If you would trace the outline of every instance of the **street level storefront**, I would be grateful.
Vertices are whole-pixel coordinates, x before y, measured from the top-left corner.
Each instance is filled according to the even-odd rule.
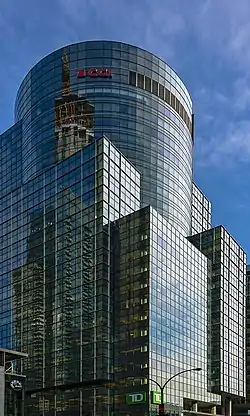
[[[221,406],[217,406],[202,402],[197,402],[188,400],[184,400],[183,407],[179,406],[178,404],[174,403],[165,402],[165,409],[163,415],[172,416],[183,415],[204,415],[221,415],[226,413]],[[155,416],[161,413],[160,404],[161,406],[161,393],[158,391],[150,391],[149,393],[145,391],[134,391],[125,395],[125,403],[129,406],[136,406],[140,407],[140,405],[148,403],[149,404],[154,405],[152,409],[152,416]],[[247,413],[237,414],[237,416],[245,416],[250,415],[250,411]],[[250,410],[250,404],[249,407]]]
[[[24,402],[25,380],[25,376],[20,372],[21,368],[20,361],[25,358],[27,358],[27,354],[19,352],[1,348],[0,351],[0,415],[2,416],[13,415],[11,414],[17,415],[24,416]]]

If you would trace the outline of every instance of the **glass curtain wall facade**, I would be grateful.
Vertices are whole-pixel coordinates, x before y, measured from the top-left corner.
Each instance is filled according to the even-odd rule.
[[[212,264],[211,295],[211,326],[210,330],[211,356],[211,366],[210,370],[211,384],[211,389],[215,392],[233,396],[245,397],[245,344],[246,296],[246,256],[243,250],[222,225],[201,233],[193,236],[189,238],[194,245],[211,260]]]
[[[245,254],[223,228],[210,230],[211,204],[193,182],[193,123],[191,98],[184,84],[172,69],[159,58],[137,47],[118,42],[94,41],[67,46],[50,54],[33,67],[21,84],[15,104],[15,125],[0,136],[0,225],[1,307],[0,334],[2,347],[19,349],[30,354],[23,371],[27,376],[27,416],[112,416],[118,411],[135,416],[140,413],[140,406],[131,406],[140,396],[142,409],[152,415],[157,411],[156,403],[151,406],[149,395],[157,389],[146,379],[153,378],[162,383],[177,371],[201,366],[202,373],[187,374],[173,381],[166,397],[169,411],[191,410],[194,402],[201,408],[204,402],[209,412],[212,405],[220,403],[219,392],[242,396],[244,392],[244,345],[243,334],[245,283],[244,276]]]
[[[220,396],[208,392],[208,381],[209,353],[207,345],[208,329],[208,316],[207,311],[208,297],[207,282],[210,262],[202,253],[150,206],[115,222],[112,227],[111,239],[112,255],[113,306],[116,313],[114,321],[114,378],[120,390],[115,397],[115,411],[122,415],[140,415],[149,410],[155,415],[159,411],[156,404],[150,404],[152,392],[159,391],[156,385],[147,379],[152,379],[163,385],[168,378],[180,371],[201,366],[202,372],[190,372],[176,378],[169,384],[165,394],[166,412],[178,414],[185,410],[191,411],[193,402],[207,403],[207,411],[211,410],[213,404],[220,404]],[[147,400],[136,407],[125,403],[124,396],[129,393],[135,394],[139,392],[146,394]]]
[[[18,122],[4,133],[0,137],[0,146],[1,154],[0,158],[1,162],[0,177],[0,196],[17,187],[22,184],[22,159],[21,155],[22,151],[22,123]]]
[[[94,41],[81,43],[69,46],[52,53],[39,62],[26,76],[18,92],[15,107],[15,120],[22,122],[22,173],[24,182],[31,179],[48,166],[68,156],[101,135],[106,135],[114,144],[135,166],[141,172],[141,199],[143,205],[152,205],[165,216],[185,235],[190,234],[191,223],[192,175],[193,140],[192,135],[192,104],[189,93],[181,80],[167,64],[152,54],[136,47],[117,42]]]
[[[211,228],[211,203],[198,187],[195,183],[193,183],[192,200],[192,216],[191,231],[191,235],[197,234],[207,230]]]
[[[109,222],[140,208],[140,175],[135,169],[105,137],[87,146],[64,161],[40,174],[29,182],[1,199],[1,217],[6,219],[1,225],[4,248],[1,253],[1,263],[2,277],[4,284],[1,301],[8,313],[5,319],[1,319],[1,342],[28,353],[29,357],[23,369],[27,377],[26,389],[31,393],[26,407],[29,416],[46,415],[79,415],[96,410],[96,414],[105,414],[109,405],[108,390],[103,387],[98,390],[79,390],[80,383],[94,384],[94,380],[109,380],[111,371],[111,321],[112,317],[110,293],[109,249],[110,241]],[[78,389],[65,392],[62,386],[78,384]],[[61,391],[55,394],[53,390],[54,386],[61,386]]]

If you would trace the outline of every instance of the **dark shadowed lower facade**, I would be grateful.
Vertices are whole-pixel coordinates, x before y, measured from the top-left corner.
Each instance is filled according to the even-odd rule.
[[[25,403],[27,416],[69,416],[154,415],[158,413],[159,393],[157,383],[162,385],[175,374],[184,372],[169,383],[163,397],[166,412],[178,414],[231,414],[232,402],[238,403],[245,398],[245,253],[222,226],[211,230],[211,204],[193,182],[193,168],[194,120],[190,95],[177,74],[164,62],[148,52],[133,46],[117,42],[98,41],[74,44],[53,52],[32,68],[20,86],[15,105],[15,125],[1,135],[0,142],[0,229],[1,237],[0,346],[25,352],[29,355],[21,370],[27,375]],[[229,306],[231,301],[240,305],[231,314]]]
[[[246,306],[246,395],[247,403],[250,403],[250,266],[248,263],[247,268],[247,274],[246,272],[247,280],[247,287]]]

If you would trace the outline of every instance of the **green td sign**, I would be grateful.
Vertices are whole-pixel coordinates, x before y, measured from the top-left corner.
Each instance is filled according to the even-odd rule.
[[[159,392],[151,391],[151,403],[154,404],[161,404],[161,393]]]
[[[142,403],[145,403],[147,400],[146,392],[132,392],[134,393],[130,393],[126,394],[126,404],[130,405],[134,405]]]

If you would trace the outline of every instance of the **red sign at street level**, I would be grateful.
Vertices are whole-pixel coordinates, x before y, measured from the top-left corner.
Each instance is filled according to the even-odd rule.
[[[77,70],[76,74],[78,78],[90,77],[94,78],[99,77],[104,78],[108,78],[112,77],[112,73],[110,69],[104,68],[92,68],[87,70],[83,69]]]

